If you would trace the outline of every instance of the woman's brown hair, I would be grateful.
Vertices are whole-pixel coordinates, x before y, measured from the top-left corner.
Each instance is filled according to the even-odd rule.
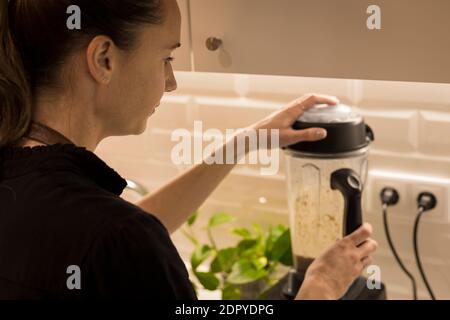
[[[0,0],[0,147],[4,146],[13,145],[25,135],[31,124],[33,99],[37,90],[60,86],[58,77],[61,72],[61,68],[70,54],[75,50],[83,48],[97,35],[105,35],[111,38],[120,49],[131,50],[134,46],[136,41],[137,29],[141,24],[162,24],[164,17],[163,0]],[[68,30],[67,25],[67,20],[70,16],[67,12],[68,6],[77,5],[81,10],[81,30]]]

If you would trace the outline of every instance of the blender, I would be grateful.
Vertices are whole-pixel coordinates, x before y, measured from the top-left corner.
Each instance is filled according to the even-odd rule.
[[[324,105],[318,105],[308,110],[294,123],[293,128],[299,130],[317,127],[327,129],[328,135],[324,140],[313,142],[301,142],[284,148],[286,156],[286,176],[288,196],[289,216],[294,263],[294,268],[289,272],[288,281],[282,293],[288,298],[294,298],[298,292],[307,270],[311,262],[340,239],[356,230],[363,222],[361,203],[362,195],[368,172],[368,154],[374,135],[370,127],[366,125],[362,116],[352,110],[349,106],[339,104],[334,106]],[[346,296],[350,299],[366,286],[366,281],[361,277],[352,286]]]

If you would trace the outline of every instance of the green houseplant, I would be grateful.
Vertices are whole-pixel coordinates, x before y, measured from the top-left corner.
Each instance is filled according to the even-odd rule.
[[[194,244],[195,248],[191,255],[191,263],[192,271],[201,286],[207,290],[221,290],[223,300],[252,299],[264,299],[265,292],[279,281],[278,272],[282,266],[293,266],[290,233],[289,228],[281,225],[269,227],[267,231],[263,231],[260,225],[254,224],[252,230],[245,228],[231,228],[230,232],[239,238],[235,246],[221,248],[217,245],[213,230],[235,221],[234,217],[226,213],[221,212],[213,215],[205,227],[208,241],[201,244],[192,227],[196,223],[199,213],[195,212],[182,230],[183,234]],[[208,271],[199,271],[200,265],[206,265]],[[198,287],[193,283],[196,289]]]

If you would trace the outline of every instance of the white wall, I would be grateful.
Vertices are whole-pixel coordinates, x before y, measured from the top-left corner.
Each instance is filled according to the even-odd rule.
[[[450,85],[307,78],[190,73],[178,72],[177,76],[179,90],[166,96],[157,112],[149,121],[147,130],[143,135],[136,137],[109,138],[102,143],[96,153],[125,177],[137,180],[153,189],[186,169],[172,164],[170,160],[170,151],[174,144],[170,139],[171,130],[178,128],[192,129],[194,120],[202,120],[205,128],[236,128],[248,125],[303,94],[310,92],[325,93],[338,96],[342,102],[352,105],[360,110],[374,130],[377,138],[370,157],[370,170],[398,172],[420,176],[450,179]],[[261,177],[257,166],[238,165],[201,209],[203,220],[216,211],[226,211],[239,217],[239,223],[248,225],[254,222],[267,224],[287,223],[288,219],[283,165],[278,176]],[[421,227],[420,237],[422,258],[431,283],[439,299],[450,299],[450,230],[448,223],[428,222],[426,217]],[[374,225],[376,238],[381,244],[374,260],[382,269],[382,280],[387,284],[389,297],[393,299],[406,299],[410,297],[410,284],[396,264],[387,246],[377,205],[370,201],[364,217]],[[412,229],[414,214],[394,212],[390,215],[391,229],[395,243],[406,263],[415,273],[420,286],[420,297],[428,298],[416,269],[412,252]],[[178,232],[173,238],[182,255],[188,257],[191,247]],[[231,243],[236,240],[226,235],[226,230],[219,230],[217,235],[222,236],[223,243]],[[267,203],[261,205],[259,197],[266,197]],[[365,194],[370,197],[370,187]],[[445,214],[450,215],[447,206]]]

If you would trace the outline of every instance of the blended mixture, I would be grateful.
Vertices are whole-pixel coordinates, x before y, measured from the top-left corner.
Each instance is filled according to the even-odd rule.
[[[340,168],[351,168],[361,173],[362,158],[324,160],[315,158],[314,163],[300,158],[291,158],[288,167],[288,183],[291,231],[292,231],[292,245],[297,271],[304,272],[314,259],[343,237],[343,230],[344,198],[338,190],[332,190],[330,186],[330,178],[332,173]]]

